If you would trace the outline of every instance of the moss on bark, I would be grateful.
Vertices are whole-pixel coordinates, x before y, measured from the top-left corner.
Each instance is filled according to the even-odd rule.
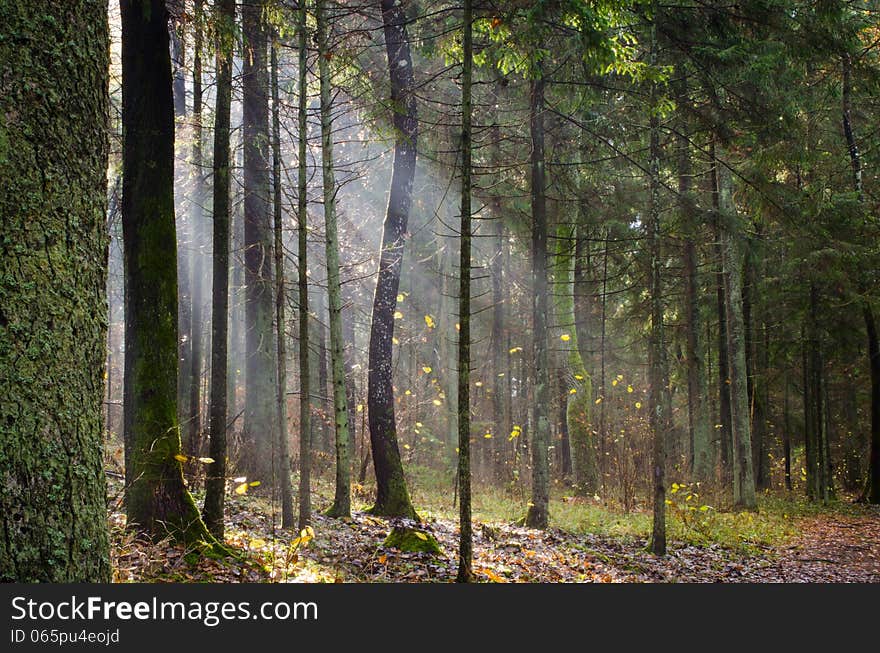
[[[383,546],[390,548],[396,548],[404,552],[421,552],[435,554],[442,554],[442,550],[437,541],[432,535],[420,529],[407,527],[398,526],[393,528],[383,543]]]
[[[107,582],[110,577],[105,478],[102,466],[102,400],[107,311],[104,294],[106,278],[106,219],[108,35],[107,2],[90,0],[47,3],[7,2],[0,3],[0,136],[0,356],[0,540],[0,581],[39,582]]]

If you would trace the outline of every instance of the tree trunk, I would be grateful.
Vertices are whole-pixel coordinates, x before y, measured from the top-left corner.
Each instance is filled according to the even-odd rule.
[[[708,380],[706,375],[700,315],[697,243],[700,231],[691,190],[691,179],[693,168],[689,142],[682,125],[677,140],[678,155],[677,159],[678,185],[683,222],[686,226],[684,245],[686,352],[688,395],[688,423],[690,447],[689,455],[693,477],[698,481],[705,482],[711,480],[714,467],[713,438],[711,417],[708,400]],[[687,86],[682,73],[679,91],[679,102],[682,107],[688,100]]]
[[[460,529],[457,582],[469,582],[473,580],[472,561],[473,553],[471,511],[470,396],[471,246],[471,225],[472,219],[471,196],[471,133],[472,109],[471,100],[473,65],[472,23],[473,19],[472,0],[464,0],[462,96],[461,175],[460,285],[459,292],[458,379],[457,393],[458,405],[458,474],[460,501],[459,525]]]
[[[278,460],[276,474],[279,483],[282,508],[282,528],[292,528],[294,524],[294,515],[290,479],[289,441],[287,411],[287,365],[285,303],[286,299],[284,265],[284,255],[282,239],[283,221],[281,186],[281,147],[280,114],[278,80],[278,48],[277,37],[273,36],[270,54],[272,107],[273,195],[275,285],[275,301],[277,380]]]
[[[107,231],[108,93],[109,49],[106,1],[75,0],[57,3],[3,3],[0,7],[0,158],[0,350],[0,468],[4,473],[0,500],[0,582],[109,582],[111,573],[106,516],[106,493],[102,457],[102,402],[107,309],[105,296]]]
[[[244,158],[243,176],[244,196],[245,317],[246,345],[244,440],[246,449],[243,453],[244,470],[252,479],[260,481],[266,489],[274,489],[274,469],[278,454],[274,436],[278,428],[275,402],[277,377],[273,323],[274,313],[272,267],[272,230],[270,221],[269,130],[268,104],[269,90],[267,63],[267,30],[264,14],[266,0],[259,0],[242,5],[242,30],[245,46],[242,74]]]
[[[559,224],[556,233],[556,245],[554,277],[557,319],[563,331],[561,344],[567,350],[563,393],[561,397],[564,407],[564,420],[570,445],[572,469],[576,493],[580,496],[593,496],[598,489],[598,476],[595,445],[593,438],[592,410],[592,379],[587,371],[582,357],[575,311],[573,273],[574,265],[574,251],[576,247],[576,228],[569,224]]]
[[[230,229],[230,122],[232,87],[233,49],[235,22],[235,0],[219,0],[215,6],[216,52],[216,98],[213,157],[213,225],[211,374],[209,420],[209,455],[214,461],[207,466],[203,514],[204,520],[213,535],[222,541],[224,530],[224,511],[227,447],[227,392],[229,269]]]
[[[391,101],[394,108],[393,123],[396,132],[391,185],[383,231],[380,259],[372,313],[369,352],[368,405],[372,453],[377,482],[377,499],[371,510],[373,514],[417,518],[411,502],[400,458],[395,417],[392,375],[392,342],[396,304],[415,170],[418,125],[414,91],[414,76],[406,25],[407,20],[402,3],[394,0],[381,0],[386,50],[391,87]]]
[[[330,51],[329,34],[326,12],[325,0],[317,0],[316,10],[322,146],[323,190],[330,340],[336,455],[335,493],[334,502],[326,514],[335,517],[351,517],[349,442],[349,415],[346,388],[346,378],[342,315],[339,244],[336,209],[336,187],[334,174],[331,84],[328,55]]]
[[[667,550],[665,488],[666,448],[670,418],[666,411],[667,403],[664,399],[665,361],[663,322],[664,311],[661,272],[663,264],[661,257],[660,166],[659,117],[656,107],[658,89],[656,82],[651,84],[651,109],[649,143],[649,199],[647,233],[647,244],[650,260],[651,325],[648,344],[649,372],[649,422],[652,433],[653,449],[651,462],[653,494],[653,521],[650,551],[656,555],[665,555]],[[652,20],[651,29],[651,64],[656,66],[657,54],[656,22]]]
[[[158,537],[169,535],[184,543],[212,540],[184,483],[181,464],[181,445],[177,411],[177,280],[173,187],[174,183],[174,120],[167,24],[168,14],[164,0],[122,0],[121,5],[122,27],[123,105],[123,226],[126,292],[126,327],[124,428],[131,456],[126,462],[126,489],[125,502],[129,524],[145,534]]]
[[[300,439],[299,462],[300,470],[298,527],[302,529],[311,523],[311,494],[310,489],[311,467],[311,405],[310,401],[311,381],[309,339],[309,299],[307,269],[308,248],[307,173],[307,142],[308,136],[307,113],[307,2],[301,2],[297,18],[298,42],[298,195],[297,216],[298,238],[298,293],[300,392]]]
[[[728,358],[730,379],[731,436],[733,473],[733,495],[735,508],[745,510],[757,509],[751,447],[750,413],[748,400],[745,331],[743,308],[742,275],[743,259],[742,238],[730,195],[731,191],[726,172],[718,168],[720,217],[721,221],[722,265],[724,277],[724,289]]]
[[[550,424],[548,415],[550,382],[548,364],[548,260],[547,243],[548,231],[545,190],[544,131],[544,93],[545,83],[540,65],[530,83],[530,126],[532,150],[531,157],[531,185],[533,292],[532,304],[533,324],[533,360],[535,380],[533,409],[534,415],[534,428],[531,445],[532,449],[532,489],[531,500],[525,520],[526,527],[546,529],[549,521],[549,468],[548,453]]]

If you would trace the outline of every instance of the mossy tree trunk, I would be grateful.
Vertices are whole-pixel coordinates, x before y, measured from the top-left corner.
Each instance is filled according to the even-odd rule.
[[[73,0],[51,3],[7,2],[0,4],[0,131],[0,357],[0,465],[3,472],[0,502],[0,582],[109,582],[110,574],[104,474],[102,466],[102,409],[107,310],[104,294],[107,272],[106,179],[108,159],[108,39],[107,2],[100,0]]]
[[[244,470],[252,479],[260,481],[266,489],[274,489],[276,466],[279,455],[276,444],[277,423],[276,396],[277,372],[275,337],[273,322],[275,309],[272,264],[273,237],[270,219],[269,128],[268,104],[269,88],[267,57],[267,27],[264,12],[267,0],[258,0],[242,4],[242,31],[244,39],[244,61],[242,70],[244,158],[243,178],[244,192],[244,217],[246,382],[244,424],[246,449],[243,456]]]
[[[406,28],[407,18],[401,0],[381,0],[385,42],[391,87],[395,141],[391,185],[383,231],[379,266],[373,304],[369,350],[368,400],[369,424],[373,460],[377,483],[377,499],[371,510],[373,514],[417,518],[410,499],[399,451],[394,404],[392,373],[392,343],[395,311],[415,172],[418,128],[411,53]]]
[[[329,315],[330,346],[335,434],[336,466],[334,502],[326,514],[336,517],[351,517],[349,442],[349,415],[346,388],[346,377],[342,323],[342,296],[340,274],[339,240],[336,210],[336,197],[337,189],[335,181],[333,151],[333,134],[330,64],[328,55],[330,48],[326,0],[317,0],[316,9],[318,56],[320,91],[320,111],[322,146],[323,192],[325,227],[325,238]]]
[[[194,502],[184,484],[180,456],[181,444],[177,412],[177,281],[174,200],[174,125],[167,9],[164,0],[125,0],[121,1],[123,92],[123,196],[122,207],[126,300],[124,429],[128,447],[125,503],[129,524],[146,534],[161,537],[169,534],[181,542],[214,541],[201,519]]]

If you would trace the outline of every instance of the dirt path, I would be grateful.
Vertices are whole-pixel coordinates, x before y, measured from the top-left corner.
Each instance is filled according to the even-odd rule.
[[[827,516],[806,521],[803,533],[790,548],[783,549],[777,563],[780,582],[816,582],[859,583],[880,582],[880,509],[874,515],[861,517]]]

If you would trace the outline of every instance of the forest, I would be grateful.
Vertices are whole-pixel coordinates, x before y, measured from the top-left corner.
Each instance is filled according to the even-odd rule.
[[[5,582],[514,583],[880,582],[880,15],[876,0],[60,0],[0,0],[0,579]]]

